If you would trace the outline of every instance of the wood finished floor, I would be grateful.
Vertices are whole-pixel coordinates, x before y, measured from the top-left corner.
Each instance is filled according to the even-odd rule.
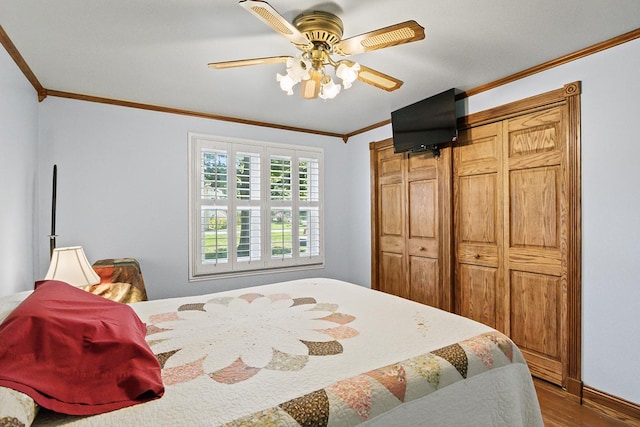
[[[567,393],[560,388],[541,380],[534,379],[534,383],[540,404],[545,427],[627,427],[627,424],[573,401],[566,397]]]

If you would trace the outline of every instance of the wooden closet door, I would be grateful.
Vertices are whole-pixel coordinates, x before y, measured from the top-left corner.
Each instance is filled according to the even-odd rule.
[[[430,154],[420,153],[409,155],[407,161],[406,187],[407,209],[407,233],[408,272],[410,299],[425,304],[441,308],[450,309],[443,301],[443,296],[441,281],[442,274],[441,267],[442,231],[439,226],[440,222],[440,208],[442,201],[442,191],[439,185],[439,169],[449,168],[450,150],[442,150],[441,155],[437,158]]]
[[[502,123],[494,123],[473,128],[461,132],[458,145],[454,148],[453,175],[455,252],[456,256],[454,279],[456,302],[456,312],[507,333],[505,315],[508,311],[508,302],[499,297],[504,291],[502,246],[503,242],[503,207],[502,138]]]
[[[520,348],[528,361],[532,374],[562,385],[567,357],[567,290],[567,262],[568,186],[566,178],[566,131],[563,127],[564,106],[557,106],[489,124],[470,128],[462,132],[459,146],[454,149],[454,210],[456,311],[460,314],[491,326],[508,335]]]
[[[410,293],[405,266],[406,260],[405,240],[406,226],[406,205],[404,175],[404,155],[394,153],[393,145],[376,151],[376,159],[378,175],[377,180],[378,242],[378,254],[377,286],[379,290],[406,298],[410,298]]]
[[[561,385],[563,377],[563,361],[567,357],[565,344],[567,337],[566,325],[567,289],[567,241],[568,185],[565,177],[567,141],[563,117],[565,109],[561,106],[505,120],[504,127],[505,182],[504,191],[505,203],[504,218],[506,232],[504,236],[505,258],[504,280],[508,285],[504,303],[510,305],[508,329],[511,337],[524,353],[535,375]]]
[[[392,139],[370,143],[372,172],[371,176],[372,194],[372,288],[450,311],[452,310],[451,267],[451,148],[443,148],[438,158],[429,153],[395,154]]]
[[[452,151],[452,181],[453,229],[452,238],[454,306],[457,313],[494,327],[512,338],[524,354],[533,375],[568,388],[569,394],[580,397],[582,389],[580,367],[581,353],[581,273],[580,82],[572,82],[562,88],[470,115],[459,121],[460,136]],[[445,217],[442,208],[448,204],[441,201],[440,216]],[[439,183],[447,179],[442,173]],[[448,240],[443,236],[440,245]]]

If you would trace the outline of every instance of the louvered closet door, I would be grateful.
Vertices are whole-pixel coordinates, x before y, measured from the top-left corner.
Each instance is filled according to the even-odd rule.
[[[555,107],[504,121],[505,188],[506,208],[504,214],[505,227],[504,246],[506,251],[504,280],[508,285],[508,291],[505,295],[505,303],[510,303],[509,329],[511,337],[522,350],[530,364],[533,373],[561,385],[563,379],[562,362],[567,356],[565,342],[567,331],[563,330],[566,324],[567,291],[566,286],[568,187],[565,176],[567,165],[566,155],[567,141],[563,118],[564,108]]]

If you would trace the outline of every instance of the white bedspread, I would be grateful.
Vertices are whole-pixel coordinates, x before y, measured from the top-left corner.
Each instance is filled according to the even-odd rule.
[[[166,391],[161,399],[105,414],[88,417],[70,417],[41,411],[33,425],[98,426],[139,426],[290,425],[352,425],[362,423],[383,426],[399,425],[470,426],[541,426],[542,422],[534,387],[526,364],[518,349],[505,337],[485,325],[436,309],[348,283],[329,279],[306,279],[207,295],[134,303],[133,307],[148,328],[147,341],[161,362]]]

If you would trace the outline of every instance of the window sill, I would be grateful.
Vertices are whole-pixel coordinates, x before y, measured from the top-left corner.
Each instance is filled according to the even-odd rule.
[[[323,269],[326,267],[323,261],[322,263],[314,264],[300,265],[284,267],[268,268],[256,270],[234,271],[221,273],[197,275],[195,276],[190,275],[189,282],[197,282],[215,280],[224,278],[243,277],[268,274],[283,273],[299,271]]]

